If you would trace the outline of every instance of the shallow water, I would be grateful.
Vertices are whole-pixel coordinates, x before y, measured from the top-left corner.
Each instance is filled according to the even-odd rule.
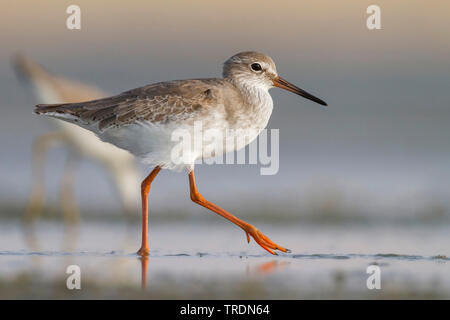
[[[134,254],[140,244],[139,224],[130,223],[83,222],[77,228],[68,228],[56,222],[42,222],[32,229],[26,229],[12,221],[0,224],[0,298],[229,298],[399,298],[450,298],[449,256],[450,240],[450,226],[377,226],[358,225],[348,226],[296,225],[258,225],[259,229],[276,242],[291,249],[293,253],[270,256],[252,241],[247,245],[244,232],[223,220],[216,223],[200,223],[196,221],[152,223],[150,227],[150,240],[151,254],[148,260],[142,260]],[[81,268],[82,290],[67,290],[66,285],[66,267],[74,264]],[[369,290],[366,285],[367,277],[366,268],[373,263],[381,268],[381,290]]]

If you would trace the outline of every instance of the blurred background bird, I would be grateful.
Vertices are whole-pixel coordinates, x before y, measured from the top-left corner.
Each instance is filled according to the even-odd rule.
[[[110,176],[125,213],[129,214],[137,212],[138,197],[136,192],[139,181],[139,173],[134,160],[131,154],[112,145],[102,142],[92,133],[84,129],[66,122],[55,119],[48,119],[49,126],[53,126],[53,130],[34,139],[32,159],[32,179],[30,195],[25,216],[25,221],[30,222],[35,221],[39,216],[42,209],[45,197],[44,186],[44,173],[46,154],[50,148],[57,146],[63,146],[67,148],[68,153],[60,186],[60,204],[65,220],[70,223],[76,222],[80,218],[74,194],[75,172],[81,159],[85,158],[97,162]],[[108,95],[94,86],[88,85],[56,76],[45,70],[42,66],[21,54],[16,54],[12,60],[14,68],[20,80],[31,89],[38,103],[56,103],[85,101],[104,97]]]

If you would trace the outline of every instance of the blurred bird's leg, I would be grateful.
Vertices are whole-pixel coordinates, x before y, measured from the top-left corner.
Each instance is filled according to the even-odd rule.
[[[67,224],[71,225],[76,224],[79,220],[79,211],[76,204],[75,193],[74,189],[75,181],[75,172],[79,164],[80,160],[79,156],[72,150],[70,150],[68,155],[66,161],[61,181],[60,204],[64,219]]]
[[[75,249],[78,232],[78,223],[80,215],[76,204],[75,191],[75,173],[80,161],[80,157],[73,149],[69,149],[64,168],[61,180],[60,199],[60,205],[64,219],[66,223],[66,231],[64,234],[64,238],[62,246],[62,250],[65,252],[70,252]],[[67,257],[66,265],[71,264],[71,258]]]
[[[33,143],[32,156],[32,167],[31,190],[29,199],[25,213],[24,219],[26,223],[30,223],[36,220],[39,216],[41,212],[45,195],[44,188],[44,181],[45,155],[50,147],[62,142],[66,139],[63,134],[59,132],[51,132],[37,137]]]
[[[138,201],[139,201],[137,194],[137,186],[140,180],[138,171],[135,162],[132,160],[128,162],[112,163],[108,164],[107,169],[114,182],[115,187],[119,196],[123,209],[125,213],[128,217],[132,217],[136,213]]]
[[[272,250],[279,250],[285,252],[289,252],[289,250],[282,247],[278,245],[273,242],[256,228],[252,225],[236,217],[212,203],[203,198],[203,197],[198,191],[196,186],[195,179],[194,171],[193,170],[189,172],[190,192],[190,196],[193,201],[198,204],[218,214],[240,227],[245,231],[247,237],[247,241],[250,242],[250,236],[252,236],[257,243],[264,249],[270,253],[276,255],[276,253]]]
[[[72,252],[76,247],[78,237],[79,233],[79,225],[77,224],[69,224],[65,226],[65,228],[64,237],[62,242],[61,249],[64,252]],[[69,256],[67,262],[66,266],[71,264],[70,262],[71,258]]]
[[[137,166],[134,160],[130,159],[129,161],[111,162],[105,163],[105,168],[107,169],[113,185],[122,205],[122,209],[125,214],[126,228],[126,234],[123,245],[124,249],[128,251],[130,247],[135,245],[135,219],[139,211],[138,207],[139,203],[139,196],[138,187],[140,183],[140,179]]]
[[[160,171],[162,167],[156,166],[153,170],[143,181],[141,185],[142,210],[142,242],[141,247],[137,253],[141,256],[149,256],[148,233],[148,194],[150,190],[151,183]]]

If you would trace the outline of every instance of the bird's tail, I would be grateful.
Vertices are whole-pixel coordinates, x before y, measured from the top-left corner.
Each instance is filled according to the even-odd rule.
[[[72,108],[77,104],[73,103],[65,103],[61,104],[40,104],[36,105],[34,110],[34,114],[41,115],[49,116],[55,118],[72,122],[78,122],[79,118],[76,112],[76,109]]]
[[[54,113],[63,112],[64,108],[65,105],[71,105],[69,104],[64,103],[64,104],[39,104],[35,106],[34,113],[39,115],[49,113]]]

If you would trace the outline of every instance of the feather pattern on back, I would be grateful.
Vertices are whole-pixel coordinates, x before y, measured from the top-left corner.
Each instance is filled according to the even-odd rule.
[[[86,125],[98,124],[98,130],[101,132],[110,128],[144,121],[156,124],[167,124],[173,122],[185,121],[193,117],[193,114],[207,112],[219,106],[226,106],[228,113],[233,114],[233,105],[241,104],[242,99],[233,88],[233,84],[221,79],[200,79],[196,80],[180,80],[158,83],[131,90],[112,97],[85,102],[48,105],[37,105],[35,112],[39,114],[46,114],[72,122],[80,121]],[[222,90],[226,91],[231,94],[224,95]]]

